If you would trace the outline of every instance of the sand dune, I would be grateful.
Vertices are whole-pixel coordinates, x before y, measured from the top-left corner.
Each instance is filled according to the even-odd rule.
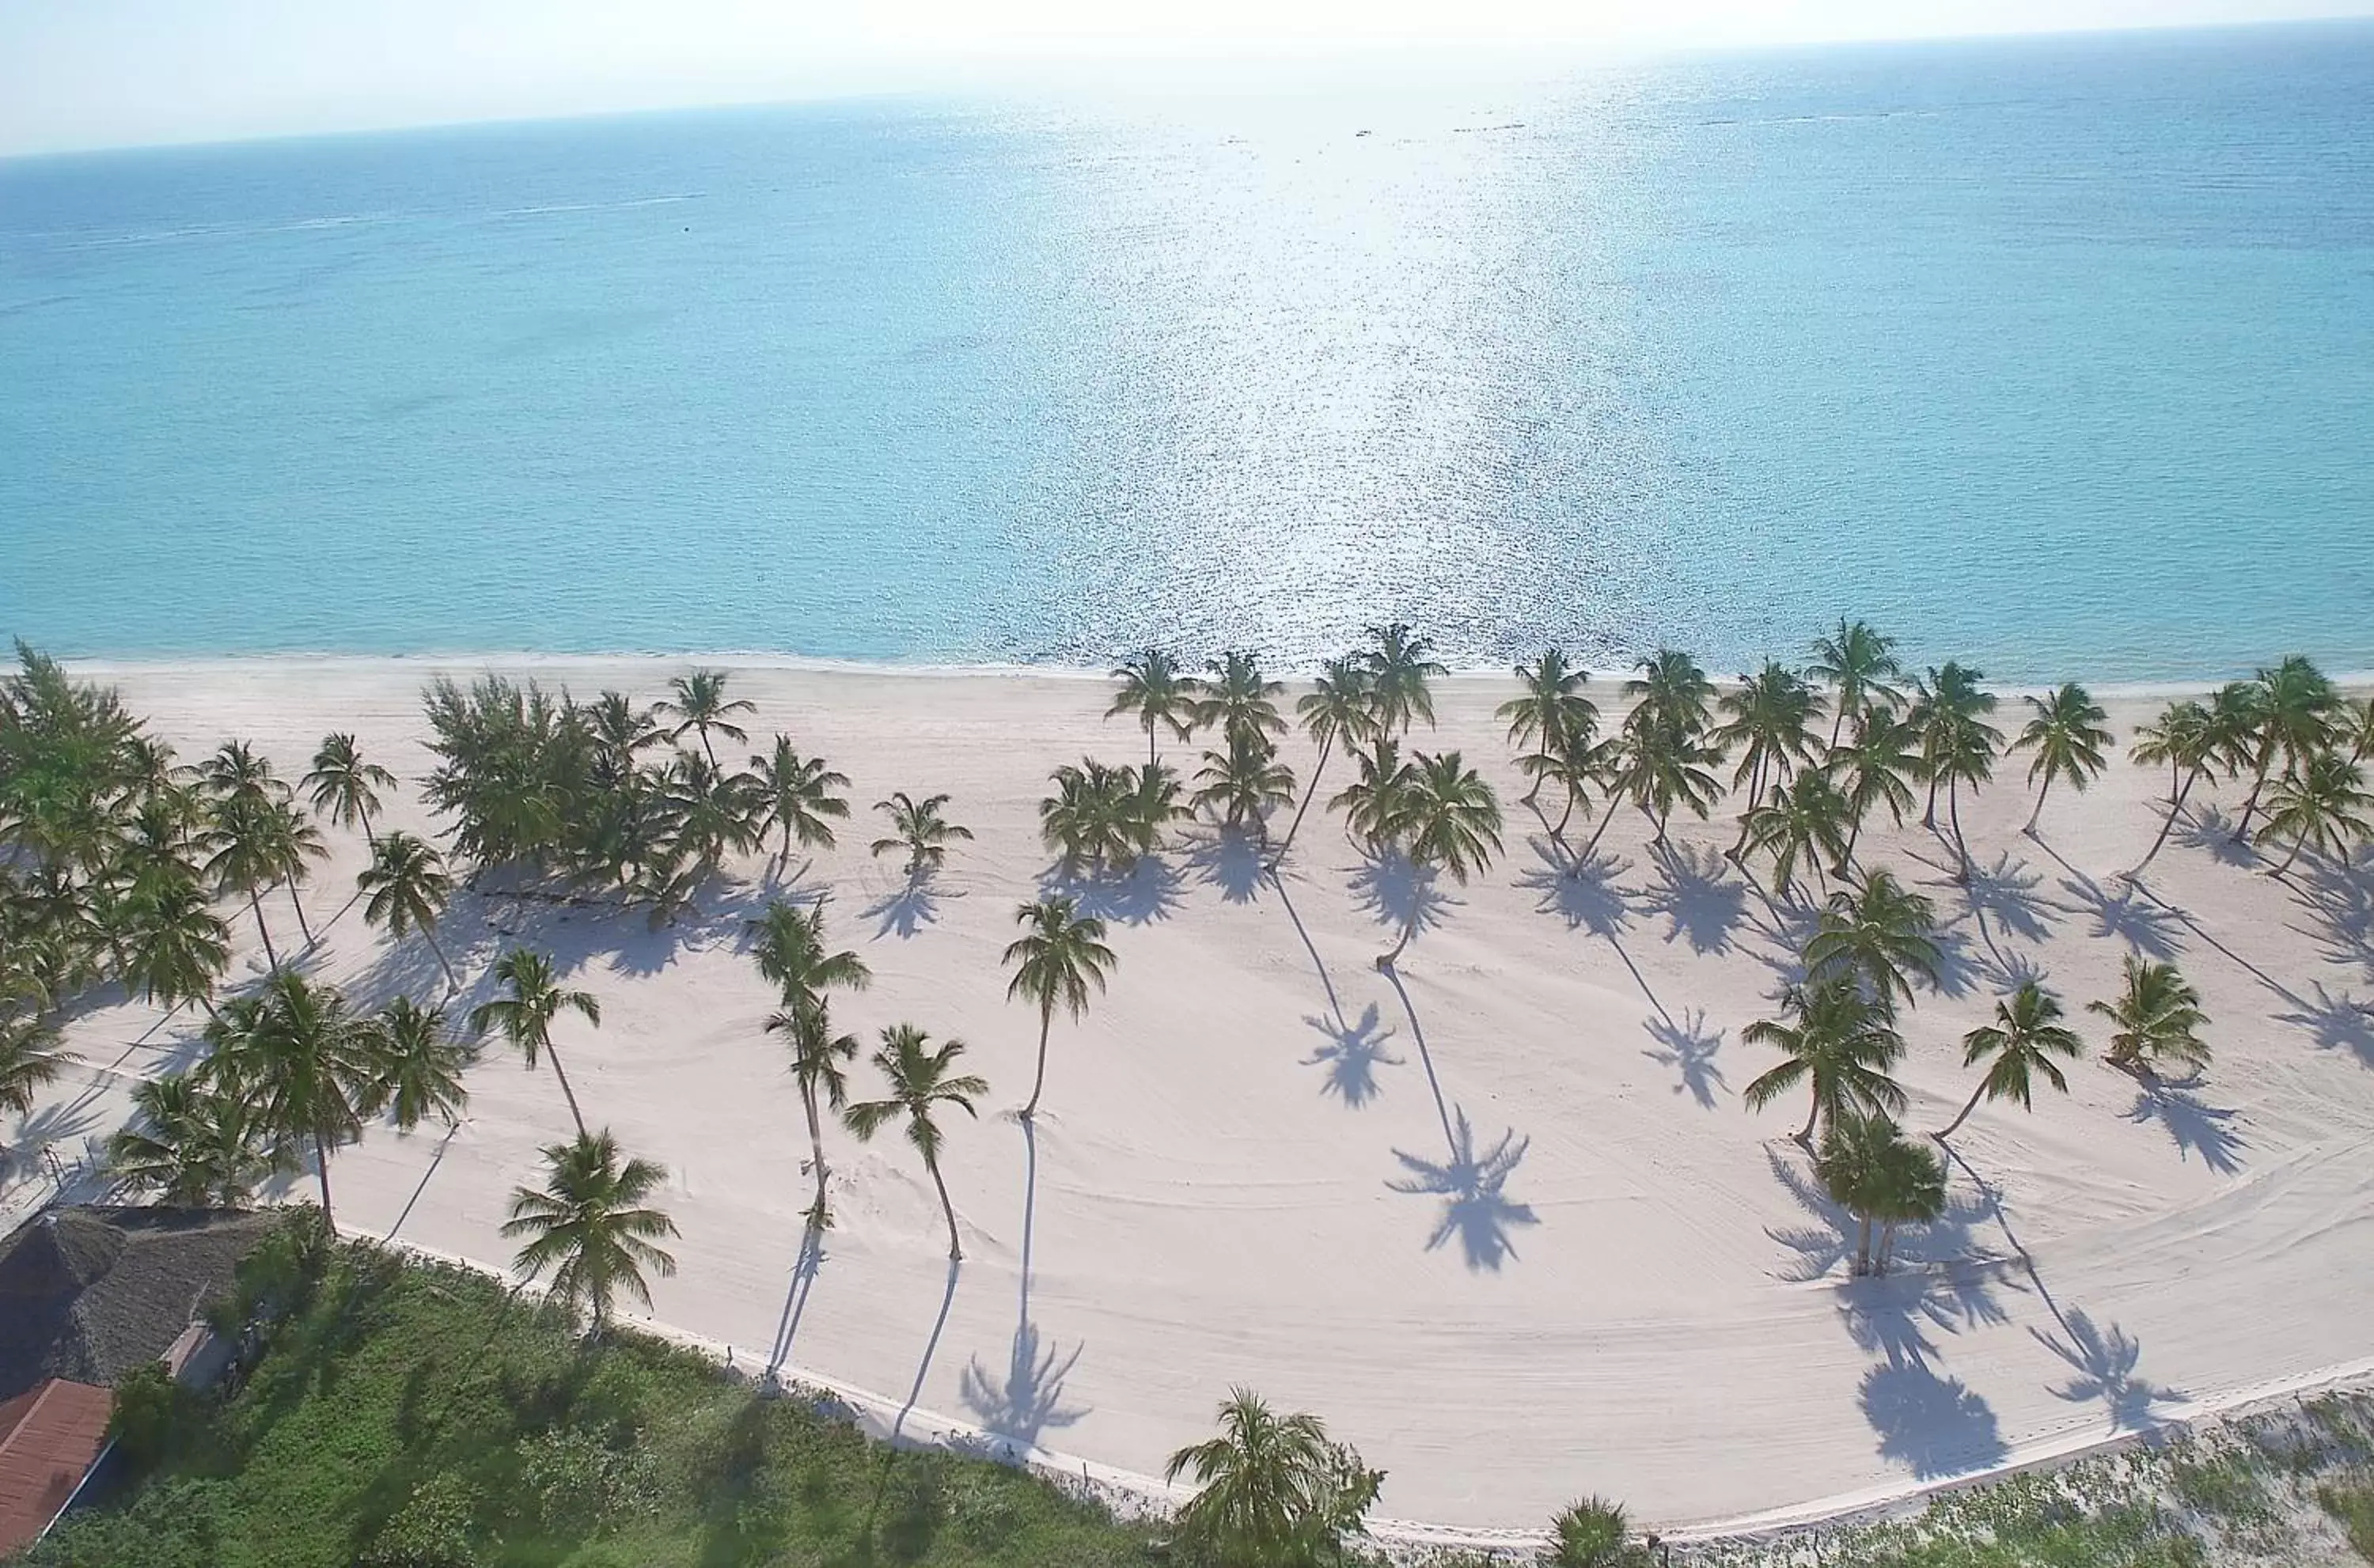
[[[864,854],[864,825],[799,872],[792,895],[829,894],[832,926],[877,977],[835,1012],[864,1036],[901,1019],[969,1042],[1000,1113],[954,1129],[946,1170],[970,1255],[952,1280],[930,1185],[899,1145],[834,1141],[840,1223],[809,1278],[798,1278],[805,1133],[777,1047],[758,1031],[772,999],[742,948],[742,923],[770,895],[755,860],[681,925],[653,933],[640,915],[469,895],[444,929],[476,1000],[502,943],[546,947],[604,1001],[604,1027],[559,1034],[588,1116],[668,1166],[681,1274],[657,1286],[657,1318],[758,1363],[874,1392],[934,1431],[951,1422],[1128,1472],[1155,1472],[1234,1382],[1318,1412],[1389,1474],[1380,1512],[1452,1527],[1529,1528],[1581,1491],[1622,1496],[1651,1523],[1702,1523],[1828,1507],[2089,1442],[2148,1420],[2358,1366],[2374,1345],[2374,867],[2281,883],[2253,873],[2216,833],[2180,834],[2134,894],[2114,879],[2150,842],[2159,773],[2122,764],[2083,798],[2058,791],[2033,842],[2016,770],[1964,813],[1983,872],[1966,894],[1919,827],[1863,839],[1951,916],[1949,996],[1922,995],[1908,1024],[1910,1126],[1943,1126],[1971,1088],[1957,1044],[2012,974],[2039,970],[2077,1007],[2111,990],[2127,952],[2177,956],[2204,995],[2218,1059],[2204,1083],[2153,1093],[2092,1061],[2029,1113],[1982,1106],[1957,1140],[1948,1219],[1904,1242],[1895,1277],[1849,1284],[1843,1229],[1792,1143],[1802,1102],[1748,1114],[1738,1092],[1774,1058],[1740,1041],[1791,962],[1791,921],[1719,859],[1729,825],[1687,825],[1661,860],[1637,814],[1613,825],[1598,874],[1562,881],[1511,816],[1509,857],[1470,887],[1441,883],[1397,980],[1371,966],[1414,888],[1364,865],[1333,819],[1312,815],[1280,885],[1206,832],[1094,898],[1113,919],[1119,973],[1085,1025],[1059,1024],[1036,1135],[1005,1115],[1028,1094],[1036,1018],[1005,1000],[998,954],[1047,870],[1033,815],[1054,763],[1144,749],[1089,683],[1018,675],[915,676],[746,668],[735,685],[759,704],[753,736],[782,729],[852,776],[860,806],[897,789],[945,791],[979,838],[923,893]],[[503,1202],[568,1122],[557,1087],[492,1047],[470,1074],[471,1117],[450,1139],[376,1131],[333,1169],[351,1224],[499,1265]],[[105,672],[187,754],[241,735],[296,775],[325,729],[345,728],[411,781],[427,768],[417,701],[427,662],[268,661]],[[6,1141],[49,1142],[65,1158],[122,1118],[128,1082],[189,1059],[191,1024],[129,1003],[86,1011],[68,1032],[86,1062]],[[425,946],[389,946],[347,905],[312,962],[363,1000],[442,989]],[[1459,746],[1516,797],[1493,708],[1504,682],[1448,682],[1432,745]],[[546,665],[545,678],[658,695],[675,664],[587,661]],[[311,898],[324,918],[347,902],[362,846],[345,834]],[[2121,740],[2157,703],[2111,704]],[[241,977],[260,968],[252,922],[240,921]],[[394,819],[433,828],[410,800]]]

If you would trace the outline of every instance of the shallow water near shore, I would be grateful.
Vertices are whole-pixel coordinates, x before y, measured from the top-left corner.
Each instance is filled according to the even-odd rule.
[[[865,102],[0,163],[0,629],[76,656],[734,649],[864,661],[1100,665],[1144,641],[1249,645],[1300,668],[1393,615],[1430,627],[1454,664],[1488,665],[1553,638],[1610,667],[1662,639],[1734,670],[1851,612],[1898,630],[1914,661],[1965,657],[2004,682],[2216,678],[2299,648],[2343,670],[2374,664],[2374,26],[1775,53],[1609,68],[1545,84],[1315,90],[1115,103]]]

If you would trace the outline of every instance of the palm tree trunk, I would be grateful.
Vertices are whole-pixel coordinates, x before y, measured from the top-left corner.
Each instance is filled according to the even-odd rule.
[[[309,947],[312,946],[315,939],[310,929],[310,925],[303,911],[296,883],[292,880],[286,883],[294,908],[297,914],[305,943]]]
[[[547,1039],[545,1043],[546,1052],[562,1089],[580,1138],[588,1137],[588,1131],[579,1106],[562,1063],[561,1056]]]
[[[2200,775],[2196,772],[2185,777],[2181,785],[2172,792],[2168,813],[2163,825],[2145,856],[2129,875],[2139,874],[2158,853],[2169,836],[2175,822],[2181,812],[2193,784]]]
[[[1378,958],[1376,965],[1380,970],[1391,970],[1414,937],[1417,926],[1418,915],[1415,907],[1400,939],[1391,950]]]
[[[1033,1089],[1029,1100],[1020,1114],[1023,1120],[1033,1119],[1042,1092],[1047,1057],[1048,1039],[1052,1023],[1052,995],[1042,1001],[1042,1023]]]
[[[1156,739],[1156,718],[1149,713],[1146,718],[1144,726],[1146,731],[1148,743],[1148,766],[1153,766],[1157,760]]]
[[[1933,832],[1935,825],[1935,806],[1940,776],[1933,771],[1928,780],[1927,801],[1922,820],[1923,827]]]
[[[332,1199],[329,1171],[329,1154],[325,1139],[317,1129],[314,1136],[317,1158],[317,1169],[325,1228],[334,1239],[337,1234],[332,1209]]]
[[[260,893],[255,888],[249,888],[251,907],[265,948],[270,967],[276,970],[279,967],[279,962],[261,910]]]
[[[702,725],[698,727],[701,742],[713,774],[719,769],[714,755],[708,726]]]
[[[820,1120],[814,1084],[802,1083],[802,1096],[812,1143],[812,1164],[817,1188],[816,1202],[806,1216],[810,1228],[819,1231],[830,1226],[828,1204],[828,1174],[821,1144]]]
[[[1845,690],[1841,687],[1839,693],[1832,732],[1828,745],[1829,750],[1834,751],[1838,748],[1849,706]]]
[[[459,992],[461,985],[452,965],[435,937],[433,926],[423,923],[420,929],[424,937],[429,942],[449,981],[449,996]]]
[[[369,809],[358,804],[357,808],[366,837],[367,847],[376,849],[376,837]]]
[[[2257,808],[2262,791],[2270,775],[2274,751],[2274,743],[2271,738],[2262,747],[2257,762],[2254,782],[2231,837],[2234,842],[2242,842],[2247,837],[2250,822]]]
[[[1303,799],[1289,827],[1288,833],[1279,846],[1270,863],[1270,871],[1275,873],[1283,860],[1315,795],[1326,762],[1331,752],[1334,736],[1332,731],[1324,740]]]
[[[1885,1276],[1892,1261],[1893,1246],[1898,1228],[1897,1222],[1887,1221],[1881,1225],[1878,1255],[1876,1258],[1874,1273]]]
[[[1971,878],[1972,871],[1969,855],[1958,818],[1958,777],[1949,781],[1948,791],[1949,818],[1960,867],[1960,879],[1966,885]]]
[[[1950,1138],[1963,1124],[1975,1108],[1985,1093],[1988,1084],[1983,1078],[1961,1111],[1948,1126],[1933,1135],[1941,1141]]]
[[[2034,807],[2022,831],[2027,836],[2035,837],[2038,823],[2054,776],[2049,769],[2045,775]]]
[[[1857,1214],[1857,1247],[1851,1269],[1852,1275],[1858,1277],[1866,1275],[1871,1271],[1870,1261],[1872,1235],[1870,1217],[1866,1214]]]
[[[1615,807],[1616,803],[1612,798],[1605,802],[1607,809],[1603,812],[1600,821],[1583,852],[1582,860],[1587,862],[1593,858],[1603,837],[1616,813]]]
[[[1812,1094],[1807,1122],[1800,1131],[1793,1135],[1794,1141],[1810,1152],[1812,1147],[1812,1140],[1820,1112],[1820,1093],[1816,1088]]]
[[[957,1221],[949,1196],[935,1158],[927,1158],[926,1164],[942,1203],[950,1236],[950,1260],[960,1261],[963,1257]]]
[[[2275,877],[2282,877],[2298,860],[2309,842],[2309,833],[2304,830],[2296,841],[2291,852],[2279,866],[2275,867],[2269,874]]]

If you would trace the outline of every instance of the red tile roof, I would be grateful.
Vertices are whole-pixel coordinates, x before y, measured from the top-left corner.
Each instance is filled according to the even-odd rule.
[[[0,1558],[34,1539],[62,1510],[104,1447],[113,1397],[109,1389],[53,1378],[0,1405]]]

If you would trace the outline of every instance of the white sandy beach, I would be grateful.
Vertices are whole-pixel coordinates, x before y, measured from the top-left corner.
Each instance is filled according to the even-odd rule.
[[[2058,790],[2031,842],[2021,758],[1963,813],[1983,874],[1966,894],[1928,833],[1865,834],[1861,853],[1921,883],[1948,919],[1954,996],[1922,994],[1907,1024],[1910,1128],[1944,1126],[1971,1089],[1957,1044],[2013,972],[2041,971],[2099,1047],[2083,1002],[2111,994],[2125,953],[2174,955],[2204,994],[2217,1059],[2203,1084],[2154,1094],[2092,1060],[2032,1112],[1984,1106],[1957,1139],[1949,1219],[1904,1243],[1895,1277],[1847,1282],[1842,1230],[1791,1141],[1804,1102],[1746,1113],[1738,1093],[1777,1057],[1741,1042],[1793,956],[1766,900],[1719,858],[1733,823],[1686,824],[1663,864],[1634,813],[1608,831],[1616,877],[1563,883],[1529,841],[1489,679],[1445,683],[1429,747],[1461,747],[1504,791],[1510,853],[1474,885],[1451,886],[1392,980],[1372,966],[1403,890],[1371,887],[1337,820],[1312,812],[1279,888],[1204,833],[1101,900],[1119,971],[1084,1025],[1057,1024],[1036,1141],[1009,1114],[1028,1093],[1036,1014],[1006,1000],[998,955],[1047,870],[1034,809],[1057,762],[1143,756],[1143,731],[1101,719],[1106,688],[1075,679],[746,669],[734,676],[756,743],[779,729],[852,778],[859,819],[796,880],[876,973],[872,989],[835,1000],[836,1021],[865,1036],[898,1020],[967,1040],[998,1111],[954,1129],[946,1170],[970,1254],[952,1281],[935,1199],[903,1144],[830,1134],[839,1224],[811,1281],[795,1293],[806,1137],[779,1047],[758,1028],[775,1000],[740,945],[764,860],[677,927],[652,933],[641,915],[464,895],[441,930],[476,1002],[503,943],[546,948],[604,1004],[604,1025],[558,1033],[588,1118],[667,1167],[680,1274],[656,1285],[659,1322],[734,1347],[736,1362],[870,1390],[917,1413],[1139,1474],[1200,1436],[1231,1383],[1312,1411],[1388,1472],[1380,1514],[1461,1527],[1532,1529],[1579,1492],[1619,1496],[1652,1526],[1698,1525],[1848,1504],[2079,1445],[2152,1419],[2374,1363],[2374,867],[2285,884],[2254,873],[2217,835],[2178,834],[2133,897],[2115,879],[2149,844],[2165,775],[2123,761],[2084,797]],[[492,1043],[469,1075],[470,1117],[451,1138],[376,1130],[332,1168],[342,1223],[499,1267],[504,1202],[569,1124],[558,1089]],[[188,757],[248,738],[294,779],[325,730],[347,729],[412,786],[429,766],[417,701],[430,661],[259,661],[182,667],[94,667]],[[84,1060],[1,1138],[17,1154],[3,1208],[39,1193],[29,1140],[70,1160],[124,1117],[129,1084],[190,1059],[196,1024],[126,1003],[81,1012],[66,1037]],[[348,901],[364,845],[338,832],[313,890],[319,974],[368,1002],[444,989],[425,944],[390,945]],[[977,833],[926,897],[903,900],[896,860],[870,860],[868,802],[897,790],[952,793],[951,816]],[[683,661],[508,665],[590,696],[605,685],[656,697]],[[234,983],[262,970],[253,921],[239,910]],[[2158,703],[2124,697],[2109,705],[2121,743]],[[430,834],[438,825],[408,797],[389,820]],[[297,940],[285,896],[266,906],[277,939]]]

